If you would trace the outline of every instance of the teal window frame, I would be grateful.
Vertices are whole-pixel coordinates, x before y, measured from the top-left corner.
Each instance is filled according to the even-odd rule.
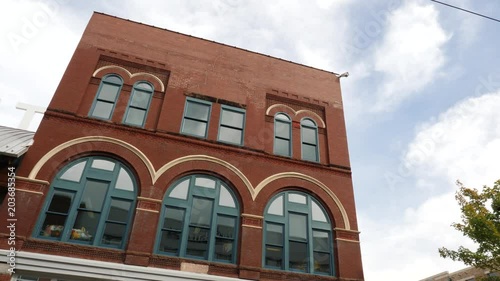
[[[213,176],[202,174],[193,174],[181,178],[175,181],[169,188],[166,193],[162,204],[162,208],[158,225],[158,231],[155,246],[155,252],[158,254],[191,259],[205,260],[209,261],[235,264],[237,259],[237,255],[240,213],[239,204],[233,191],[231,186],[220,179]],[[193,216],[196,212],[196,207],[193,203],[194,200],[203,200],[213,202],[210,215],[210,225],[198,226],[192,222]],[[204,256],[190,255],[188,251],[189,242],[197,239],[189,236],[194,233],[199,227],[200,231],[208,231],[206,253]],[[166,224],[167,210],[182,211],[182,220],[177,226],[181,225],[180,229]],[[221,248],[217,241],[232,241],[230,253],[232,259],[219,259],[216,255],[216,251]],[[234,219],[234,231],[231,236],[223,235],[218,226],[221,218],[225,218]],[[164,233],[166,237],[174,233],[179,240],[175,252],[162,249],[161,245],[167,245],[162,240]],[[235,207],[230,207],[219,205],[219,201],[221,197],[221,185],[224,185],[234,203]],[[169,197],[175,189],[183,184],[187,180],[189,181],[187,193],[185,195],[185,199],[177,197]],[[196,179],[207,179],[215,182],[214,188],[209,188],[196,185]],[[196,230],[190,233],[190,229]],[[172,242],[168,244],[172,247]]]
[[[193,98],[189,97],[186,98],[186,99],[183,116],[183,120],[182,120],[180,132],[185,135],[192,136],[200,138],[207,138],[210,120],[212,105],[212,103],[207,101]],[[189,104],[196,104],[209,107],[208,108],[208,113],[205,120],[198,118],[187,116]],[[200,123],[204,123],[206,127],[205,126],[205,131],[203,136],[191,133],[186,129],[185,128],[186,124],[188,121]]]
[[[58,172],[51,185],[32,236],[42,239],[109,248],[124,249],[127,244],[137,197],[137,184],[135,178],[129,169],[119,161],[107,157],[91,156],[78,159],[68,164]],[[92,216],[98,217],[95,227],[95,233],[85,233],[92,235],[91,240],[77,239],[75,231],[85,232],[82,228],[75,229],[78,219],[78,214],[92,213]],[[72,194],[68,209],[65,213],[50,210],[52,202],[56,194],[65,194]],[[124,227],[120,243],[105,243],[105,233],[108,225],[115,225],[119,229]],[[63,224],[58,225],[58,234],[54,235],[49,234],[45,222],[48,215],[61,216],[66,216]],[[124,202],[129,205],[127,213],[122,220],[116,220],[116,212],[112,212],[112,202]],[[68,180],[63,178],[66,172],[84,162],[79,179]],[[108,185],[106,191],[98,196],[86,185],[90,182],[104,183]],[[128,190],[117,188],[117,184],[123,184],[118,177],[124,172],[124,177],[128,176],[132,190]],[[95,160],[113,164],[111,171],[93,166]],[[101,208],[93,209],[84,205],[88,202],[99,202]],[[114,208],[119,212],[125,213],[125,209]],[[82,237],[81,233],[77,234]]]
[[[301,150],[302,160],[304,160],[314,162],[319,162],[320,158],[319,153],[318,128],[316,122],[313,120],[309,118],[303,118],[300,123],[301,129]],[[305,157],[304,153],[305,149],[304,148],[307,147],[314,147],[315,157],[314,159],[310,159]],[[314,130],[314,142],[307,141],[304,136],[304,129],[307,129]],[[311,121],[314,125],[305,124],[305,121]]]
[[[145,122],[146,122],[151,102],[152,98],[154,94],[154,86],[150,83],[146,81],[139,81],[134,84],[133,88],[127,107],[126,111],[123,118],[123,124],[140,127],[144,127]],[[129,122],[127,122],[127,118],[130,110],[135,110],[133,109],[144,111],[144,116],[141,124],[136,124]],[[138,106],[133,104],[134,98],[138,93],[144,93],[149,95],[147,103],[145,107]],[[149,90],[140,87],[141,84],[145,84],[152,88]]]
[[[320,275],[335,276],[336,273],[334,259],[332,224],[324,208],[320,202],[310,195],[300,191],[291,190],[281,192],[272,197],[265,208],[264,219],[263,237],[262,262],[262,267],[271,269],[298,272]],[[301,271],[290,267],[290,253],[292,248],[296,251],[296,247],[290,247],[291,242],[306,244],[306,256],[304,260],[306,267]],[[290,221],[290,215],[306,217],[305,241],[298,239],[291,236],[292,224]],[[329,256],[328,264],[330,271],[326,272],[315,270],[315,254]],[[281,248],[281,266],[268,265],[267,252],[268,248],[270,253],[279,251]],[[322,243],[323,246],[327,245],[327,249],[320,249],[313,238],[314,232],[319,233],[328,233],[327,243]],[[276,236],[272,237],[267,232],[269,225],[282,227],[282,236],[280,241],[277,241]],[[282,196],[281,214],[276,214],[276,204],[274,207],[273,214],[269,213],[270,206]],[[313,219],[313,204],[320,208],[315,211],[321,211],[325,221],[320,221]],[[304,203],[297,203],[290,200],[290,195],[305,198]]]
[[[225,105],[221,105],[221,112],[219,122],[218,141],[220,142],[243,146],[244,142],[244,135],[246,119],[246,110],[244,109],[234,107]],[[242,114],[242,123],[240,127],[235,126],[230,124],[224,124],[223,121],[223,116],[224,112],[231,112],[239,114]],[[232,130],[237,130],[241,132],[241,136],[239,142],[233,142],[221,139],[222,128],[226,128]]]
[[[115,106],[122,89],[123,85],[123,78],[116,74],[108,74],[102,78],[101,82],[90,110],[88,116],[94,118],[104,120],[111,120],[114,112]],[[94,115],[96,108],[99,103],[113,104],[112,105],[108,118],[104,118],[99,116]],[[101,97],[102,89],[108,86],[114,86],[118,87],[116,95],[113,101],[105,99],[104,97]],[[117,83],[110,80],[113,78],[118,78],[122,83]]]
[[[292,157],[293,153],[292,148],[292,120],[288,114],[281,112],[279,112],[275,114],[274,119],[274,154],[288,157]],[[277,128],[278,124],[285,124],[288,126],[288,130],[289,138],[282,137],[277,135]],[[279,146],[278,142],[279,140],[284,141],[288,141],[288,149],[289,153],[287,154],[283,154],[278,152],[278,146]],[[285,120],[278,118],[280,115],[285,117],[289,120]]]

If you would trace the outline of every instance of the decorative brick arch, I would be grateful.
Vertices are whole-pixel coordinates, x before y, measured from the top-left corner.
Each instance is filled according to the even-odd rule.
[[[324,203],[327,208],[329,213],[333,219],[337,228],[350,230],[350,222],[346,211],[340,200],[338,198],[333,191],[320,181],[310,176],[295,172],[285,172],[269,176],[258,184],[255,189],[255,206],[261,206],[261,209],[257,210],[258,213],[263,214],[264,213],[264,209],[271,197],[278,192],[285,190],[284,188],[291,187],[297,187],[301,189],[306,190],[316,195],[320,201]]]
[[[159,91],[164,92],[165,88],[164,84],[161,79],[154,75],[149,73],[141,72],[136,73],[132,74],[131,72],[124,68],[120,66],[112,65],[107,65],[95,70],[92,76],[98,78],[102,78],[105,74],[116,73],[124,77],[126,83],[130,84],[134,84],[136,82],[141,80],[145,80],[151,82]]]
[[[302,118],[307,117],[312,119],[317,123],[319,128],[325,128],[326,126],[324,121],[319,115],[312,111],[305,109],[303,109],[296,111],[292,108],[286,105],[282,104],[274,104],[269,107],[266,111],[266,115],[274,116],[276,113],[281,112],[287,113],[292,119],[292,120],[299,123]]]
[[[57,172],[57,168],[61,168],[69,159],[73,160],[77,157],[98,154],[116,156],[124,161],[130,166],[141,186],[152,185],[154,170],[153,166],[147,157],[136,147],[128,143],[118,139],[101,136],[88,136],[71,140],[56,146],[39,159],[28,175],[28,179],[35,180],[40,180],[39,175],[41,170],[45,176],[44,180],[50,180]]]
[[[161,189],[162,197],[157,199],[163,199],[164,194],[173,181],[181,175],[193,172],[205,172],[213,174],[218,177],[225,179],[235,188],[234,192],[238,195],[241,200],[242,211],[244,208],[244,203],[253,201],[253,186],[246,176],[237,168],[231,164],[221,159],[205,155],[190,155],[175,159],[169,162],[156,171],[154,181],[156,187]]]

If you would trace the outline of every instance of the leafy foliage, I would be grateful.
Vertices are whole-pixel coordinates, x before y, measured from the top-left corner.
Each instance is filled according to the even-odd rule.
[[[461,261],[468,265],[490,270],[493,272],[500,271],[500,180],[495,182],[493,187],[484,186],[482,192],[472,188],[466,188],[462,183],[456,182],[460,189],[457,192],[455,197],[461,209],[462,215],[462,222],[451,224],[455,229],[463,233],[463,235],[468,237],[478,245],[478,249],[474,251],[461,246],[456,250],[450,250],[444,247],[439,249],[440,256],[444,258],[450,258],[455,261]]]

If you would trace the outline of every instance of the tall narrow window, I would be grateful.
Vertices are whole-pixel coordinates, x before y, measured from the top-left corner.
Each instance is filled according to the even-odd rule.
[[[121,89],[123,81],[121,77],[115,74],[111,74],[104,77],[103,78],[97,92],[96,97],[90,112],[89,116],[93,117],[107,120],[111,119],[113,111]]]
[[[316,123],[310,119],[304,118],[301,122],[301,139],[302,159],[304,160],[318,162],[319,160],[318,137],[318,131]]]
[[[160,221],[156,250],[161,254],[190,258],[231,263],[235,263],[236,259],[238,221],[240,216],[238,204],[230,188],[222,181],[214,177],[198,174],[182,178],[169,188],[164,201]]]
[[[325,275],[335,275],[334,263],[333,262],[332,227],[324,210],[316,200],[309,195],[301,192],[291,191],[287,191],[278,194],[271,199],[266,208],[265,216],[263,254],[263,266],[269,268]]]
[[[184,116],[181,128],[181,133],[198,137],[203,138],[207,137],[208,126],[211,108],[211,103],[206,101],[191,98],[187,98],[184,112]]]
[[[291,150],[291,120],[286,114],[282,113],[275,114],[275,121],[274,125],[275,129],[274,146],[274,153],[278,155],[286,156],[290,157],[292,155]]]
[[[243,109],[222,105],[220,121],[218,136],[218,141],[239,145],[243,145],[243,136],[245,120],[245,110]]]
[[[123,123],[131,125],[136,126],[142,127],[145,122],[150,104],[154,91],[154,87],[150,84],[146,82],[137,82],[134,86],[124,118]]]
[[[132,210],[135,202],[136,194],[135,181],[126,167],[119,162],[109,158],[95,157],[87,157],[73,162],[61,170],[53,181],[44,207],[41,213],[37,227],[34,235],[40,238],[98,246],[117,248],[123,249],[126,243],[130,226]]]

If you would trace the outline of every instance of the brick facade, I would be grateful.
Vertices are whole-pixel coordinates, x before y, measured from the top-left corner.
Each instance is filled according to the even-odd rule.
[[[332,73],[241,49],[106,15],[95,13],[89,23],[37,131],[34,144],[26,154],[17,172],[18,251],[62,256],[145,267],[180,270],[213,275],[260,280],[363,280],[359,239],[339,79]],[[36,237],[34,231],[55,175],[75,158],[100,155],[116,159],[129,166],[138,184],[137,198],[127,243],[125,249],[112,249],[45,240]],[[216,176],[231,184],[241,211],[236,264],[228,264],[158,255],[154,250],[163,199],[169,186],[181,177],[194,172],[201,172]],[[263,222],[265,209],[271,197],[283,190],[299,190],[312,195],[322,204],[332,222],[335,277],[266,269],[262,265]],[[110,121],[88,117],[102,78],[109,73],[118,74],[125,80]],[[187,96],[212,102],[206,140],[181,134],[180,129]],[[143,129],[122,123],[134,83],[145,79],[155,87]],[[225,104],[246,110],[243,146],[225,144],[217,141],[221,109]],[[274,116],[278,112],[286,112],[292,118],[292,157],[282,157],[273,154]],[[300,120],[305,117],[311,118],[318,126],[319,163],[301,161]],[[0,249],[7,249],[7,235],[2,228],[0,232]],[[7,206],[3,203],[0,212],[4,222]]]

